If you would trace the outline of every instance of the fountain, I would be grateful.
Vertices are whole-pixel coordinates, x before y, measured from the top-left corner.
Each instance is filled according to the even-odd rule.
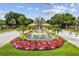
[[[36,27],[35,31],[27,35],[26,38],[34,40],[50,40],[55,38],[50,34],[45,31],[42,25],[43,25],[45,21],[44,20],[43,18],[39,17],[37,19],[36,17],[35,25],[36,23]]]
[[[25,50],[52,50],[60,47],[64,44],[64,40],[63,39],[59,37],[57,40],[54,36],[55,35],[50,34],[48,31],[47,32],[43,26],[44,22],[44,19],[39,17],[40,18],[36,18],[35,24],[36,26],[34,30],[32,30],[34,31],[27,34],[24,34],[26,35],[22,37],[27,38],[27,40],[22,39],[18,37],[19,38],[15,38],[15,39],[11,41],[12,46],[13,46],[18,49]]]

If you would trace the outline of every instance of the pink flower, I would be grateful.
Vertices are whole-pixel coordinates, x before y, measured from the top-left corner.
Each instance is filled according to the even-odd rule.
[[[16,39],[11,41],[11,43],[15,48],[25,50],[46,50],[55,49],[62,46],[64,44],[64,40],[62,39],[56,39],[49,41],[44,41],[46,40],[42,41],[33,41],[31,40],[23,41],[17,38]]]

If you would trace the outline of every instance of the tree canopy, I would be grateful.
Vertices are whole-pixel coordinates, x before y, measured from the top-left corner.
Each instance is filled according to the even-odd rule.
[[[34,22],[33,21],[32,19],[27,19],[29,18],[25,17],[25,15],[20,13],[16,13],[11,11],[12,12],[6,13],[6,14],[4,18],[6,19],[6,24],[11,26],[12,25],[17,25],[15,26],[20,25],[27,25]]]
[[[56,25],[60,26],[64,28],[64,27],[67,28],[69,26],[67,25],[72,25],[76,22],[78,22],[78,19],[77,21],[76,16],[75,18],[72,14],[68,13],[63,13],[65,14],[56,14],[52,17],[50,18],[52,19],[45,21],[48,23],[52,25]]]

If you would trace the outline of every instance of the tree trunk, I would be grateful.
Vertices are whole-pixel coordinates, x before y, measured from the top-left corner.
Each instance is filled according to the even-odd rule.
[[[1,31],[1,27],[0,25],[0,29]]]
[[[68,27],[66,23],[65,28],[66,30]]]

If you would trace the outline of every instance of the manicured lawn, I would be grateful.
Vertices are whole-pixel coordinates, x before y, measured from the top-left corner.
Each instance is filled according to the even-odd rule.
[[[39,51],[25,51],[16,49],[12,47],[10,43],[5,45],[6,46],[1,47],[0,50],[0,55],[3,56],[79,56],[79,51],[78,53],[79,49],[79,48],[78,48],[67,42],[65,42],[65,44],[60,48],[53,50]]]
[[[2,29],[4,30],[0,30],[0,33],[6,32],[14,30],[15,29]]]

